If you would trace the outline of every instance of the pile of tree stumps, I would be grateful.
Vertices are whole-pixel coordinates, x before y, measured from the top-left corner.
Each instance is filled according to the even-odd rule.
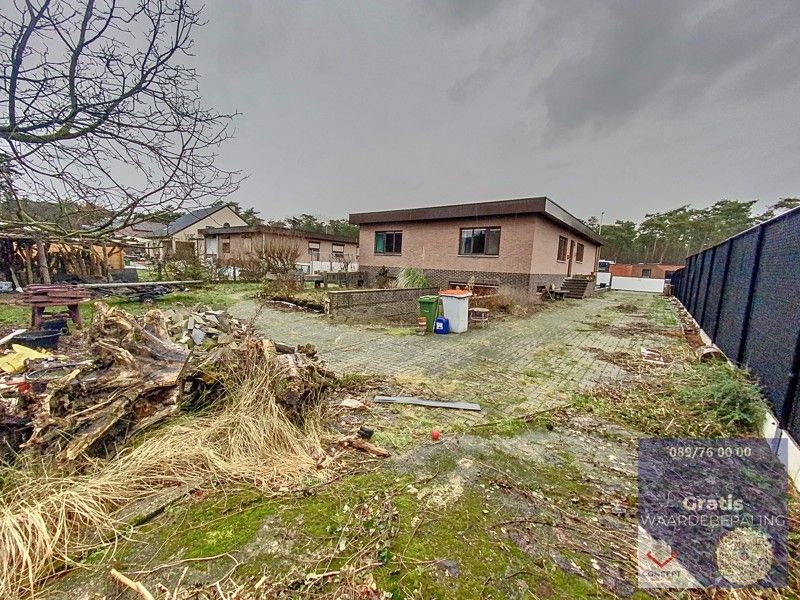
[[[281,379],[278,400],[290,414],[304,410],[319,399],[321,391],[332,383],[334,376],[318,359],[313,346],[294,347],[276,343],[262,337],[226,314],[213,314],[226,323],[224,336],[217,335],[213,344],[186,344],[175,341],[186,337],[186,321],[210,313],[202,309],[188,312],[188,318],[174,312],[168,316],[154,308],[138,319],[123,310],[97,302],[91,328],[78,334],[81,343],[72,342],[70,348],[83,348],[70,356],[52,355],[28,361],[21,372],[0,379],[0,425],[5,448],[4,459],[9,462],[18,452],[54,455],[68,463],[84,456],[105,457],[115,454],[135,436],[180,412],[206,408],[225,396],[224,374],[236,369],[242,357],[260,356],[275,368],[275,376]]]

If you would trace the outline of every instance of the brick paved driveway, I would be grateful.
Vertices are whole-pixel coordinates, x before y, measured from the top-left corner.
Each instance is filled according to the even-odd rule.
[[[515,413],[523,413],[565,400],[571,394],[588,388],[601,381],[625,379],[628,375],[621,367],[598,356],[598,350],[608,353],[628,352],[638,356],[640,346],[664,346],[675,340],[649,331],[618,333],[617,327],[645,323],[661,327],[672,318],[671,306],[658,295],[608,292],[592,298],[557,302],[528,318],[517,318],[494,322],[485,329],[471,329],[468,333],[440,336],[397,335],[397,331],[374,327],[333,323],[325,316],[299,312],[286,312],[264,307],[259,314],[255,302],[243,302],[233,306],[230,311],[241,319],[254,319],[255,326],[270,338],[291,344],[314,343],[324,360],[338,373],[355,373],[424,378],[436,385],[447,383],[463,398],[505,397]],[[619,310],[621,304],[629,310]]]

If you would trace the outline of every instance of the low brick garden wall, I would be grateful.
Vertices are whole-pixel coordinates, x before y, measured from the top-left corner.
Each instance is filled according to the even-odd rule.
[[[325,302],[325,311],[328,316],[336,320],[365,322],[376,321],[414,321],[419,312],[418,299],[421,295],[438,294],[438,288],[430,287],[428,288],[382,289],[367,289],[332,291],[328,292]]]

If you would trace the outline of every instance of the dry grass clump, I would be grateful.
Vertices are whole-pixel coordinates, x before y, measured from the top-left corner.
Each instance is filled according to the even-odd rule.
[[[201,416],[190,417],[156,432],[133,449],[124,451],[111,460],[92,463],[82,474],[65,474],[53,463],[30,464],[1,473],[0,510],[0,598],[16,598],[32,592],[42,579],[90,549],[120,534],[123,525],[115,516],[116,512],[127,505],[169,488],[184,486],[188,489],[234,483],[246,483],[262,488],[292,484],[316,468],[324,455],[320,441],[321,428],[319,415],[312,415],[300,426],[290,421],[276,400],[275,390],[282,373],[273,365],[253,362],[231,377],[228,386],[229,393],[219,406]]]
[[[594,412],[647,435],[666,437],[727,437],[756,434],[760,429],[766,414],[766,403],[759,388],[745,372],[719,360],[705,363],[690,363],[683,369],[663,369],[658,371],[655,377],[630,382],[601,385],[577,399],[576,405],[589,412]]]
[[[638,313],[642,311],[637,305],[629,303],[624,303],[613,307],[613,310],[624,313]]]
[[[487,308],[495,314],[502,314],[514,316],[529,316],[542,309],[544,305],[538,295],[534,295],[525,290],[504,285],[499,287],[496,293],[489,295],[473,297],[470,302],[470,307],[476,307]]]
[[[425,288],[430,287],[430,284],[422,270],[414,267],[405,267],[397,274],[396,285],[397,288]]]

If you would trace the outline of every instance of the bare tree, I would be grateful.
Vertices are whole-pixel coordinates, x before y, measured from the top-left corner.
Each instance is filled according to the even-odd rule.
[[[182,62],[191,60],[192,30],[201,24],[199,11],[192,8],[186,0],[14,0],[13,8],[0,15],[0,53],[2,57],[0,112],[0,181],[6,194],[3,228],[24,226],[48,236],[104,237],[115,230],[143,220],[166,209],[187,208],[203,199],[217,199],[234,191],[241,179],[238,173],[225,171],[214,165],[218,146],[230,136],[229,127],[233,114],[220,114],[201,106],[195,70]],[[48,202],[60,209],[44,218],[30,207],[32,202]]]
[[[281,274],[293,273],[297,269],[296,264],[299,259],[301,252],[299,244],[295,241],[272,240],[268,240],[255,249],[255,255],[258,259],[266,273]]]

